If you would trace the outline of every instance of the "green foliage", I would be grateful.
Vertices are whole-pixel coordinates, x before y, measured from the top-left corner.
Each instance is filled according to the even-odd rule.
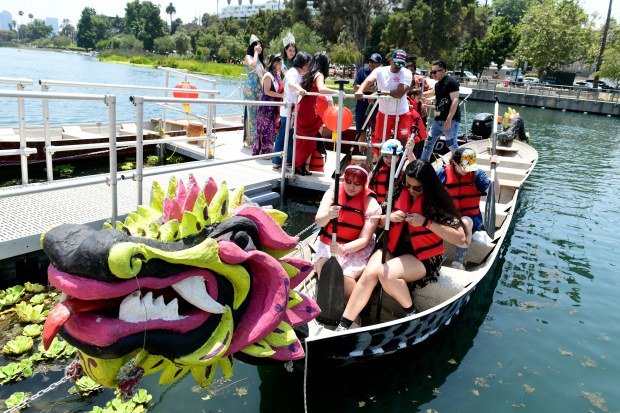
[[[49,349],[45,350],[41,342],[38,347],[37,352],[33,354],[30,358],[33,361],[49,360],[62,359],[67,358],[72,356],[76,353],[76,349],[65,341],[56,337],[55,337],[50,345]]]
[[[45,286],[41,284],[35,283],[25,282],[24,285],[25,291],[32,293],[40,293],[44,291],[45,290]]]
[[[145,50],[153,51],[155,40],[165,34],[164,28],[166,23],[161,19],[159,7],[150,1],[143,1],[135,0],[126,4],[125,13],[125,22],[126,32],[132,34],[138,39],[143,42]]]
[[[0,309],[6,306],[10,306],[18,302],[25,292],[25,287],[18,285],[16,286],[10,287],[5,290],[0,290]]]
[[[511,54],[519,42],[519,32],[516,27],[511,23],[507,17],[497,17],[489,28],[485,37],[482,42],[482,46],[486,51],[490,59],[497,64],[498,68],[502,66],[507,57]],[[488,64],[484,66],[485,68]]]
[[[94,407],[91,413],[137,413],[146,412],[146,406],[152,397],[145,389],[139,389],[130,401],[124,402],[118,397],[107,402],[103,408],[99,407]]]
[[[174,37],[173,37],[175,45],[176,51],[179,55],[184,55],[188,52],[191,45],[190,41],[191,41],[190,37],[184,33],[180,32],[181,33],[176,33]]]
[[[3,348],[3,353],[10,356],[17,356],[22,354],[32,349],[34,345],[34,341],[31,337],[23,336],[17,336],[12,340],[8,341]]]
[[[71,45],[72,41],[70,37],[61,35],[57,35],[59,36],[54,36],[52,39],[52,43],[55,48],[61,49],[65,49]]]
[[[281,31],[279,35],[270,43],[270,49],[279,52],[282,48],[282,39],[286,36],[288,32],[291,32],[294,36],[299,49],[307,52],[313,55],[318,51],[322,51],[326,49],[326,45],[320,35],[305,24],[297,21],[291,28],[287,28]]]
[[[146,159],[145,163],[150,166],[154,166],[158,165],[160,161],[159,156],[155,155],[148,155],[146,158]]]
[[[13,362],[1,367],[0,368],[0,384],[4,384],[16,381],[22,378],[26,378],[32,376],[32,361],[29,359],[25,359],[17,363]]]
[[[518,24],[530,6],[533,0],[493,0],[492,4],[492,8],[496,16],[505,17],[514,25]]]
[[[30,395],[30,393],[22,392],[15,392],[9,397],[5,400],[6,408],[11,409],[25,401]]]
[[[119,165],[119,169],[124,171],[131,170],[135,168],[135,163],[130,161],[126,161],[128,162],[124,162]]]
[[[618,83],[620,80],[620,47],[615,47],[609,48],[604,52],[603,58],[603,62],[600,70],[598,73],[601,78],[606,78]]]
[[[263,55],[279,53],[283,50],[282,36],[283,28],[287,28],[291,23],[292,19],[290,10],[282,10],[278,11],[266,10],[262,10],[255,14],[249,17],[245,31],[248,34],[255,34],[269,50],[264,51]]]
[[[39,39],[50,37],[53,31],[53,27],[45,24],[43,20],[36,19],[29,23],[24,26],[24,34],[25,38],[32,41]]]
[[[173,52],[175,47],[175,42],[172,36],[166,35],[155,39],[153,45],[153,50],[157,53],[163,55],[167,55]]]
[[[94,48],[98,40],[96,34],[94,26],[93,17],[97,14],[94,8],[87,7],[82,10],[81,16],[78,22],[77,27],[77,33],[76,37],[77,45],[84,48],[88,50]]]
[[[564,64],[570,64],[586,56],[594,37],[593,24],[589,17],[579,4],[571,0],[540,0],[540,2],[534,2],[527,11],[518,27],[520,34],[520,40],[516,53],[518,60],[531,62],[537,69],[539,77],[543,79],[543,74],[558,68]]]
[[[36,305],[31,305],[24,302],[19,302],[15,307],[16,313],[21,323],[42,323],[49,312],[48,310],[44,310],[44,304]]]
[[[37,294],[31,297],[29,301],[30,304],[35,305],[41,304],[44,303],[45,299],[47,298],[47,294],[43,293],[41,294]]]
[[[348,43],[344,43],[333,46],[329,54],[330,61],[335,63],[347,65],[358,62],[362,59],[362,55],[357,50],[353,41]]]
[[[53,167],[53,171],[58,174],[62,179],[62,177],[67,178],[72,176],[75,169],[75,166],[74,166],[70,164],[62,164]]]
[[[88,376],[84,376],[76,381],[75,385],[69,391],[70,393],[75,394],[79,394],[84,397],[91,395],[102,390],[101,385],[92,379]]]
[[[39,324],[30,324],[28,325],[27,325],[23,328],[22,333],[25,336],[32,337],[36,337],[42,334],[43,326]]]
[[[490,51],[474,37],[467,45],[464,49],[461,58],[466,67],[474,73],[479,73],[491,63]]]

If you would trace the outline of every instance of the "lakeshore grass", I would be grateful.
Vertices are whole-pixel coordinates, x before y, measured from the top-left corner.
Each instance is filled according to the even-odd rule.
[[[209,75],[214,75],[226,77],[239,77],[246,72],[242,65],[199,61],[199,60],[175,58],[158,56],[146,56],[142,55],[136,56],[125,56],[117,54],[101,54],[98,60],[103,61],[123,63],[153,67],[163,66],[172,68],[183,69],[193,72]]]

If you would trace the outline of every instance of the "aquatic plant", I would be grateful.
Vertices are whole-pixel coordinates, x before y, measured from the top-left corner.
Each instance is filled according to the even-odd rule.
[[[76,167],[70,164],[62,164],[54,167],[53,166],[53,171],[59,174],[60,178],[61,177],[67,178],[72,176],[74,172],[75,168]]]
[[[18,336],[13,339],[8,341],[3,348],[3,353],[10,356],[17,356],[22,354],[32,349],[34,342],[32,338],[27,336]]]
[[[43,326],[39,324],[29,324],[24,327],[21,333],[25,336],[31,337],[35,337],[39,336],[42,332],[43,328]]]
[[[103,408],[99,407],[94,407],[91,413],[137,413],[146,412],[146,406],[153,397],[145,390],[140,388],[130,400],[126,401],[121,400],[117,393],[117,397],[107,402]]]
[[[150,166],[155,166],[159,164],[160,160],[159,156],[155,155],[148,155],[146,158],[146,159],[145,163]]]
[[[24,392],[15,392],[5,400],[5,402],[7,409],[11,409],[25,401],[30,395],[30,393]]]
[[[33,361],[51,360],[67,358],[73,356],[76,352],[76,348],[70,345],[65,341],[56,337],[52,342],[46,350],[41,342],[38,347],[38,351],[29,358]]]
[[[40,293],[44,291],[45,290],[45,286],[41,284],[35,283],[25,282],[24,285],[25,290],[30,293]]]
[[[39,294],[36,294],[30,298],[29,303],[33,305],[43,304],[46,298],[47,298],[47,294],[43,293]]]
[[[10,363],[4,366],[0,367],[0,384],[5,384],[11,382],[16,381],[22,378],[26,378],[32,376],[32,361],[29,359],[25,359],[16,364],[16,362]]]
[[[135,168],[135,163],[130,161],[127,161],[120,164],[119,167],[120,170],[131,170]]]
[[[76,381],[75,385],[69,391],[70,393],[75,394],[79,394],[84,397],[103,390],[100,384],[95,381],[88,376],[84,376]]]
[[[49,312],[49,310],[44,310],[44,304],[34,305],[28,304],[22,301],[15,306],[16,313],[21,323],[42,323],[45,319]]]
[[[6,306],[10,306],[18,302],[25,292],[25,288],[20,285],[15,285],[17,286],[10,287],[5,290],[0,291],[0,309]]]

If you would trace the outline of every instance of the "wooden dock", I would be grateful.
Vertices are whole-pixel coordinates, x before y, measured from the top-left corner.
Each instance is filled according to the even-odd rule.
[[[112,205],[110,187],[103,182],[91,185],[24,195],[10,196],[16,187],[1,188],[0,192],[9,196],[0,198],[0,260],[40,250],[40,234],[50,227],[64,223],[79,223],[101,228],[103,222],[110,220]],[[278,203],[277,194],[271,194],[280,187],[281,172],[272,170],[271,159],[252,160],[208,167],[209,162],[224,161],[249,157],[252,150],[242,147],[242,135],[239,131],[218,132],[215,147],[215,160],[209,160],[192,170],[145,177],[143,183],[144,203],[148,203],[152,183],[157,180],[165,188],[172,174],[186,183],[191,172],[201,185],[211,176],[217,182],[226,181],[231,191],[243,185],[251,198],[255,196]],[[325,173],[315,173],[311,176],[287,176],[287,184],[317,191],[325,191],[333,181],[331,177],[335,166],[335,153],[329,151]],[[118,174],[124,179],[118,180],[118,219],[123,219],[126,214],[137,209],[137,182],[133,181],[134,171],[126,171]],[[198,160],[204,160],[205,149],[189,143],[167,144],[169,152],[173,150]],[[49,186],[48,182],[30,185],[41,186]],[[70,178],[78,181],[85,178]]]

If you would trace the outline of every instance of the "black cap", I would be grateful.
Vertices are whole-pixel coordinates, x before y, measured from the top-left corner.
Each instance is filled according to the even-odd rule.
[[[370,56],[369,61],[370,61],[381,64],[380,63],[382,62],[382,56],[378,53],[374,53]]]

